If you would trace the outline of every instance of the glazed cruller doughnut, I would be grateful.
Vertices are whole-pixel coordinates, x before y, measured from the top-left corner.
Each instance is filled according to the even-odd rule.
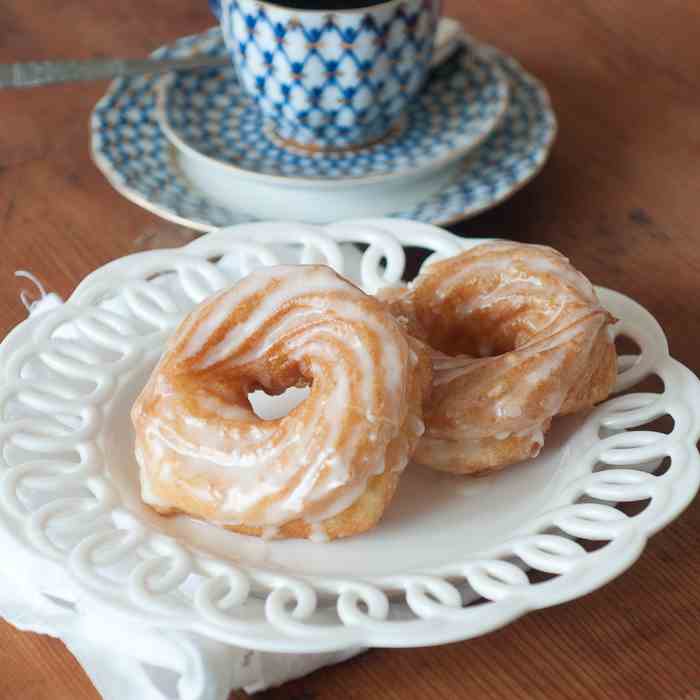
[[[475,474],[495,470],[538,454],[553,416],[586,409],[608,397],[616,379],[616,354],[610,327],[615,320],[600,304],[591,283],[558,252],[545,246],[500,242],[480,244],[463,253],[428,266],[407,289],[387,289],[382,295],[389,307],[414,336],[421,338],[433,348],[433,388],[424,412],[426,428],[413,460],[441,471]]]
[[[338,538],[362,532],[376,524],[391,499],[400,476],[424,430],[421,405],[430,386],[430,358],[423,345],[408,335],[382,304],[324,266],[280,266],[261,269],[199,305],[180,325],[132,410],[143,500],[163,514],[182,512],[242,533],[270,537]],[[279,420],[263,420],[254,413],[247,395],[257,388],[276,395],[293,386],[310,386],[310,396]]]

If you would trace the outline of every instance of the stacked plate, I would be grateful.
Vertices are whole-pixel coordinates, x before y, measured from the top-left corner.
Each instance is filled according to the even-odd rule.
[[[128,198],[163,217],[201,230],[259,219],[290,219],[320,223],[352,216],[396,216],[432,223],[448,223],[481,211],[505,199],[537,173],[545,161],[556,132],[556,122],[545,88],[514,61],[496,50],[461,35],[458,49],[432,70],[430,80],[390,137],[367,148],[329,153],[300,152],[278,142],[274,134],[265,129],[258,112],[239,85],[232,66],[196,72],[173,73],[164,77],[146,76],[117,80],[93,111],[91,126],[93,158],[112,184]],[[226,50],[219,28],[178,41],[155,52],[160,57],[182,57],[195,53],[224,54]]]

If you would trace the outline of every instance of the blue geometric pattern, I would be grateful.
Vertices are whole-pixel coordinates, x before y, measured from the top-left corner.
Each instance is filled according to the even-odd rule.
[[[366,143],[384,135],[421,87],[429,65],[440,0],[408,0],[394,5],[355,12],[301,13],[291,8],[277,7],[248,0],[226,0],[220,4],[224,40],[232,56],[240,80],[281,137],[298,143],[338,147]]]
[[[176,139],[208,157],[248,171],[286,177],[320,178],[355,177],[383,174],[395,176],[406,171],[417,173],[421,168],[432,167],[439,161],[447,163],[463,156],[493,131],[505,112],[508,100],[508,82],[496,64],[468,51],[463,51],[431,74],[431,80],[409,106],[399,133],[379,143],[355,150],[314,153],[282,146],[271,133],[255,104],[242,88],[232,67],[196,72],[179,72],[162,85],[164,96],[163,125]]]
[[[251,220],[247,215],[237,216],[213,203],[193,188],[179,170],[171,144],[167,140],[157,120],[155,107],[157,78],[150,75],[116,80],[94,109],[91,121],[92,151],[95,162],[115,188],[129,199],[163,217],[202,231]],[[410,209],[393,213],[393,216],[440,224],[473,215],[503,200],[529,181],[545,163],[556,132],[556,121],[546,90],[515,61],[492,48],[470,40],[468,50],[496,63],[509,79],[511,88],[509,107],[499,128],[476,149],[453,184]],[[203,34],[187,37],[157,51],[154,55],[162,57],[186,56],[193,52],[217,52],[222,42],[221,31],[217,27]]]

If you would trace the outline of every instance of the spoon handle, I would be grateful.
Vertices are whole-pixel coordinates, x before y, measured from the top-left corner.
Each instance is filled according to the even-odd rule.
[[[70,82],[108,79],[145,74],[213,67],[227,65],[230,61],[229,56],[211,56],[203,54],[180,59],[101,59],[62,61],[47,61],[4,64],[0,64],[0,88],[22,88]],[[460,43],[462,32],[461,25],[453,19],[443,18],[438,26],[432,63],[433,67],[447,59]]]
[[[229,63],[230,59],[226,56],[211,56],[202,54],[182,59],[170,59],[166,60],[150,59],[96,59],[80,61],[50,61],[4,64],[0,64],[0,88],[12,87],[14,88],[31,87],[68,82],[107,79],[153,73],[222,66]]]

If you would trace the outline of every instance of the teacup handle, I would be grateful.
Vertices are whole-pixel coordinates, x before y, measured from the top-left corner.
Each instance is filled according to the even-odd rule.
[[[457,20],[443,16],[439,21],[435,36],[431,67],[434,67],[444,62],[459,46],[464,34],[462,26]],[[210,9],[216,18],[220,20],[221,14],[221,0],[208,0]]]

